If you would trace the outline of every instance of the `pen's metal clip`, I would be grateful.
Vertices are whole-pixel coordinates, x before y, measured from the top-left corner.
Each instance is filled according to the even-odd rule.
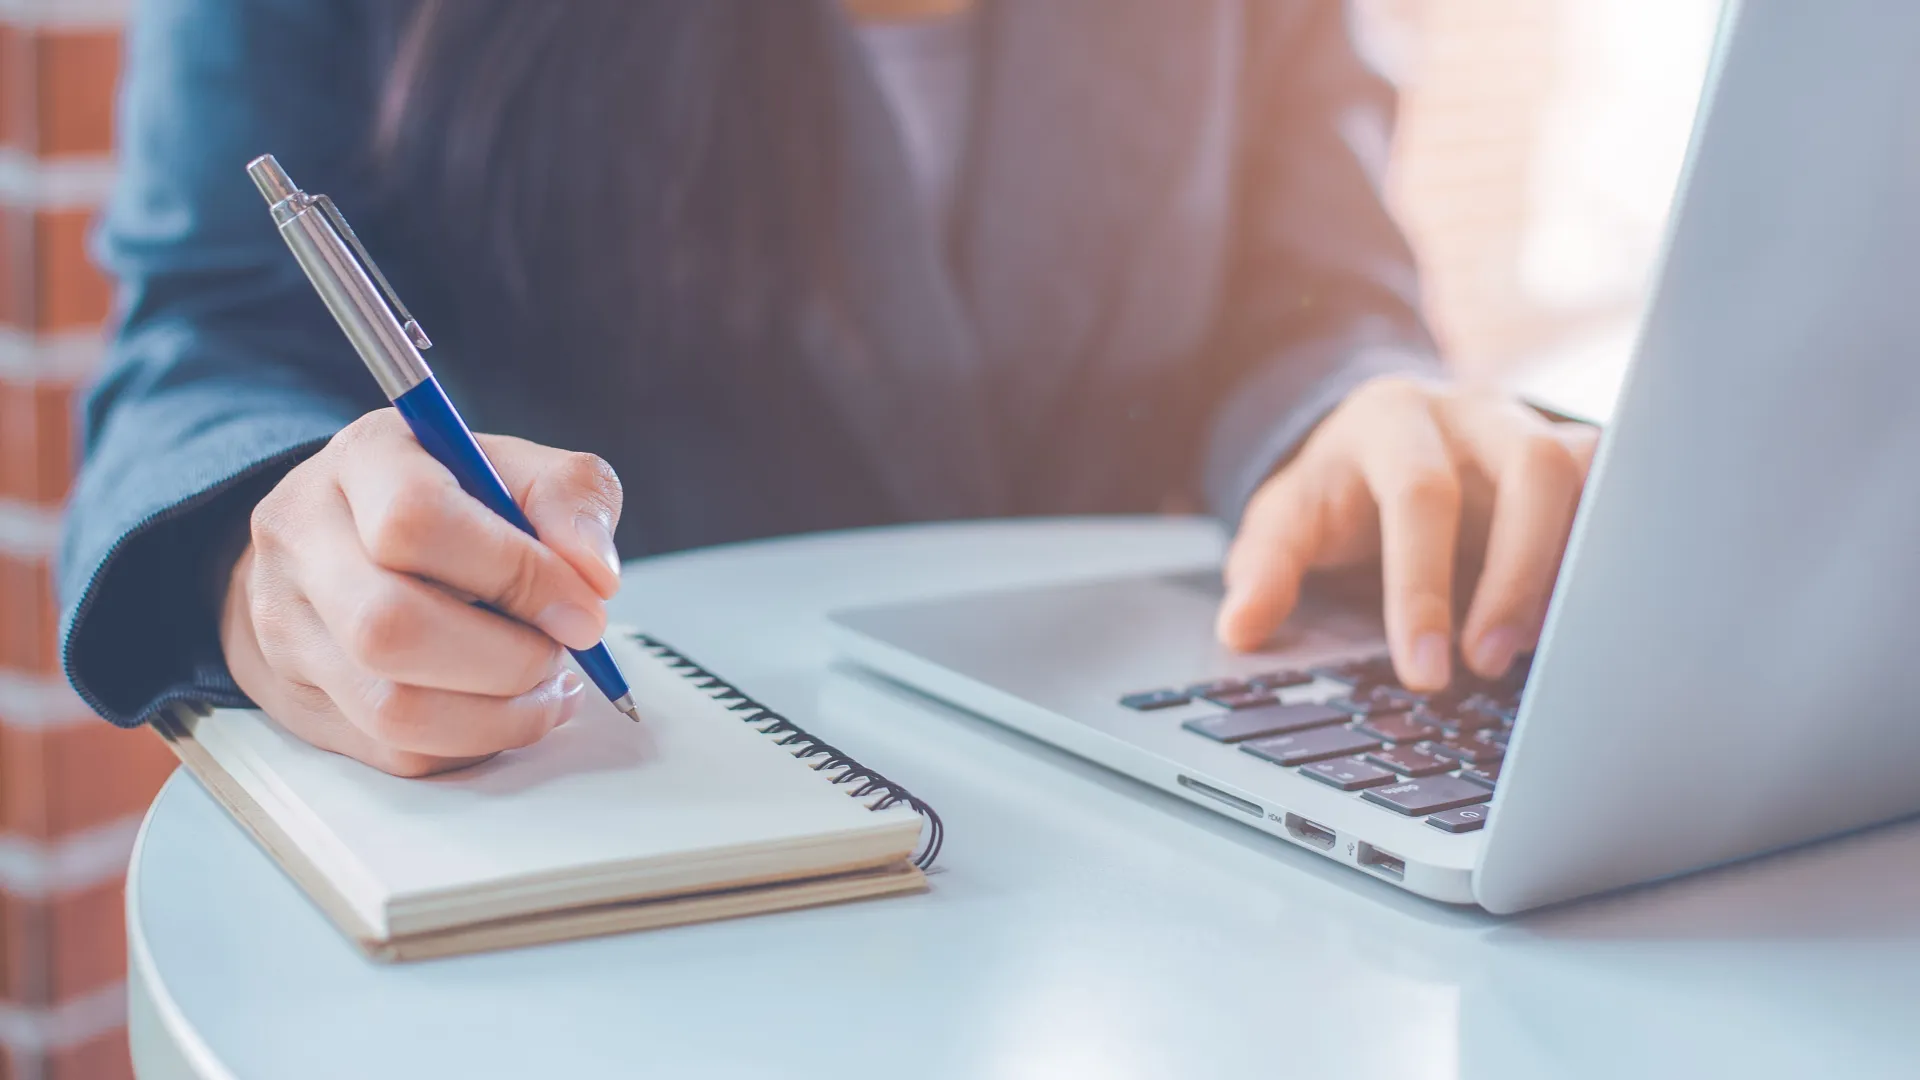
[[[353,252],[394,312],[408,336],[417,348],[428,351],[432,346],[431,341],[406,307],[357,237],[353,230],[328,196],[323,194],[312,197],[314,202]]]

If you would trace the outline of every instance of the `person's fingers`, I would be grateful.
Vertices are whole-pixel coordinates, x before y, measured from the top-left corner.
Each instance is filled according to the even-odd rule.
[[[479,436],[479,440],[513,496],[537,530],[541,541],[570,563],[603,599],[610,599],[619,589],[620,563],[613,537],[624,504],[621,483],[612,468],[596,455],[562,450],[507,436]]]
[[[274,703],[261,701],[275,721],[299,739],[323,750],[343,755],[396,776],[412,778],[463,768],[488,759],[492,753],[447,757],[414,752],[383,743],[347,719],[325,691],[307,683],[289,683],[282,686]]]
[[[1391,652],[1401,681],[1411,689],[1430,690],[1444,687],[1451,675],[1452,598],[1454,558],[1462,515],[1462,483],[1446,440],[1429,406],[1427,392],[1414,385],[1387,384],[1374,392],[1373,414],[1356,449],[1360,469],[1378,507],[1386,625]]]
[[[1478,675],[1492,679],[1505,673],[1519,652],[1535,643],[1579,501],[1592,451],[1581,434],[1560,428],[1512,401],[1460,399],[1448,404],[1450,433],[1495,486],[1483,567],[1461,634],[1461,653]]]
[[[561,658],[559,648],[543,632],[467,603],[426,582],[373,564],[361,549],[359,538],[342,505],[337,515],[314,515],[307,524],[293,569],[302,592],[345,657],[368,675],[429,688],[500,697],[519,695],[556,675]]]
[[[1601,434],[1600,429],[1590,424],[1573,421],[1560,421],[1553,425],[1556,434],[1567,447],[1579,465],[1583,478],[1590,475]]]
[[[313,664],[316,655],[329,655],[325,629],[311,607],[298,597],[287,597],[271,568],[255,575],[253,549],[249,546],[236,566],[223,620],[222,641],[230,670],[241,689],[282,727],[307,744],[356,759],[399,776],[421,776],[471,764],[485,757],[437,758],[382,745],[347,720],[324,690],[305,680],[302,669]],[[265,614],[264,628],[257,630],[250,623]],[[265,589],[255,590],[255,577],[266,578]]]
[[[1283,473],[1258,491],[1249,502],[1223,568],[1227,593],[1217,616],[1216,633],[1220,641],[1235,650],[1250,651],[1259,648],[1287,618],[1297,603],[1301,583],[1321,552],[1328,508],[1310,464],[1300,463],[1303,468]]]
[[[564,667],[525,692],[508,698],[434,689],[369,675],[342,652],[329,660],[316,656],[317,668],[310,681],[325,693],[349,723],[378,747],[397,753],[440,759],[477,759],[532,744],[574,716],[583,699],[585,681]],[[405,764],[388,758],[369,763],[394,771]]]
[[[566,558],[498,516],[460,489],[450,472],[413,444],[386,452],[347,454],[340,465],[339,486],[350,508],[359,549],[379,568],[432,581],[465,595],[485,600],[499,611],[539,628],[548,636],[572,648],[590,648],[604,633],[606,618],[602,595]]]

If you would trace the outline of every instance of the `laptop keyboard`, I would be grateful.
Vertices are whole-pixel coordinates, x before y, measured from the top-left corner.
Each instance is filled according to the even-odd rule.
[[[1422,695],[1399,685],[1387,657],[1380,656],[1298,671],[1277,671],[1242,679],[1222,679],[1125,695],[1119,704],[1142,714],[1206,701],[1227,711],[1188,720],[1181,726],[1198,737],[1236,746],[1240,751],[1338,789],[1399,815],[1424,818],[1430,826],[1452,833],[1474,832],[1485,824],[1485,805],[1495,791],[1530,659],[1524,656],[1502,680],[1466,679],[1438,694]]]

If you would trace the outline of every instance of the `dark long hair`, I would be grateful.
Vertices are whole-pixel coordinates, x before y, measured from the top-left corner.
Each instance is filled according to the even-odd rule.
[[[474,333],[526,332],[537,340],[572,343],[541,363],[598,362],[598,348],[651,349],[656,364],[678,359],[705,364],[761,355],[832,275],[833,93],[828,56],[834,27],[831,0],[421,0],[394,6],[387,33],[392,57],[380,96],[373,149],[377,168],[396,184],[437,194],[424,223],[439,259],[478,260],[495,282],[497,295],[463,298],[455,317]],[[457,216],[486,225],[478,233],[435,227]]]

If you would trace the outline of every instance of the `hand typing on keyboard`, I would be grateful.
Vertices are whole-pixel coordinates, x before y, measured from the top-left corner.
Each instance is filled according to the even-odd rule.
[[[1456,555],[1479,570],[1456,646],[1473,674],[1498,679],[1535,642],[1599,435],[1590,425],[1552,422],[1514,399],[1488,391],[1384,377],[1362,385],[1323,421],[1292,460],[1252,495],[1226,564],[1227,596],[1219,613],[1218,635],[1230,648],[1254,650],[1273,634],[1295,606],[1302,578],[1310,570],[1378,563],[1384,578],[1387,637],[1400,682],[1413,690],[1432,691],[1447,686],[1453,674]]]

